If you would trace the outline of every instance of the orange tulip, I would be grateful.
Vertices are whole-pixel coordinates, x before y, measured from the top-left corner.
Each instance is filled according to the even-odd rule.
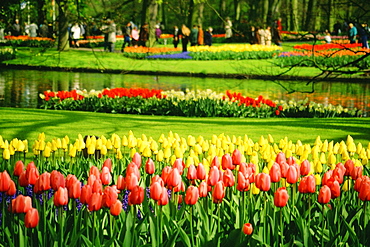
[[[140,169],[142,163],[142,159],[140,154],[136,152],[133,157],[132,160],[132,162],[136,164],[136,166]]]
[[[262,173],[258,173],[255,179],[255,184],[257,188],[263,191],[267,191],[270,190],[271,185],[271,181],[270,176],[269,174]]]
[[[221,161],[222,169],[224,170],[228,169],[233,170],[235,169],[235,165],[233,163],[231,156],[227,153],[222,156],[222,163]]]
[[[14,199],[12,201],[12,212],[15,213],[25,213],[31,209],[32,208],[32,204],[31,197],[27,196],[19,195]]]
[[[121,175],[119,175],[117,179],[117,189],[123,191],[121,190],[125,190],[126,188],[126,186],[125,177],[124,177]]]
[[[329,182],[328,180],[327,186],[330,188],[331,196],[332,199],[336,198],[340,196],[340,185],[338,181],[334,180],[330,180]]]
[[[150,189],[150,196],[153,200],[157,201],[161,198],[162,188],[161,184],[159,182],[155,182],[151,184]]]
[[[253,227],[251,223],[245,223],[243,226],[243,230],[244,234],[249,235],[251,235],[253,232]]]
[[[115,203],[117,201],[118,197],[117,189],[113,187],[107,186],[104,190],[102,198],[102,203],[103,207],[107,207],[110,208],[114,202]]]
[[[281,171],[280,166],[279,164],[275,162],[272,166],[269,172],[270,178],[271,178],[271,182],[276,183],[276,182],[280,182],[281,178]]]
[[[63,206],[68,204],[68,192],[67,188],[59,187],[57,191],[55,192],[54,197],[54,205],[57,207]]]
[[[198,200],[199,196],[199,192],[197,188],[196,187],[191,185],[187,188],[185,198],[185,203],[188,205],[195,205]]]
[[[155,166],[154,161],[150,158],[149,158],[146,163],[145,165],[145,169],[146,173],[151,175],[154,174],[155,170]]]
[[[18,182],[21,187],[27,187],[29,184],[27,177],[27,173],[25,169],[20,175],[18,179]]]
[[[345,162],[344,166],[346,170],[345,171],[345,176],[351,176],[351,174],[354,168],[354,164],[353,160],[349,159]]]
[[[323,185],[320,190],[319,193],[318,198],[318,202],[322,204],[326,204],[330,201],[331,197],[331,192],[330,188],[326,185]]]
[[[237,186],[237,190],[241,191],[242,192],[248,191],[250,188],[250,184],[248,179],[245,179],[245,178],[242,172],[239,171],[238,173]]]
[[[180,188],[181,186],[182,179],[178,169],[177,168],[173,168],[170,173],[167,179],[167,184],[168,188],[172,190],[178,187]]]
[[[199,191],[199,196],[202,197],[207,197],[208,193],[208,186],[206,182],[204,181],[202,181],[199,185],[198,189]]]
[[[187,172],[187,179],[189,180],[193,180],[197,179],[197,170],[193,164],[191,164],[188,169]]]
[[[167,189],[164,187],[162,187],[162,191],[160,199],[157,202],[157,204],[161,206],[167,205],[169,201],[169,198]]]
[[[116,216],[117,216],[121,213],[122,209],[122,205],[121,201],[117,200],[110,206],[110,211],[111,215]]]
[[[22,173],[24,169],[24,165],[23,161],[19,160],[20,161],[17,161],[14,168],[13,175],[19,177],[21,173]]]
[[[99,193],[92,193],[90,198],[88,200],[88,207],[89,211],[97,211],[101,209],[102,205],[102,195]]]
[[[276,157],[275,162],[279,164],[280,165],[287,162],[286,158],[285,153],[281,152],[279,152]]]
[[[131,174],[127,176],[125,180],[126,180],[126,186],[127,190],[128,190],[132,191],[131,190],[138,185],[138,181],[139,181],[138,177],[133,173],[131,173]]]
[[[36,167],[33,163],[33,162],[31,163],[34,165],[29,165],[26,170],[26,177],[28,181],[28,184],[35,185],[36,182],[39,177],[39,173],[37,168]]]
[[[274,205],[277,207],[285,207],[288,201],[289,197],[289,196],[285,187],[279,187],[274,194]]]
[[[308,175],[311,169],[311,164],[308,160],[304,160],[301,164],[300,168],[300,172],[302,176],[304,176]]]
[[[97,178],[100,178],[100,173],[99,169],[95,166],[92,166],[90,167],[89,176],[93,175]]]
[[[59,187],[65,188],[65,179],[62,173],[58,172],[60,171],[53,170],[51,173],[50,180],[51,188],[55,191],[56,191],[60,188]]]
[[[172,170],[172,167],[168,166],[167,166],[163,168],[161,175],[162,181],[163,179],[164,184],[167,184],[167,181],[168,177]]]
[[[11,179],[9,175],[5,169],[3,172],[0,172],[0,192],[4,192],[8,191],[10,187],[10,183]]]
[[[225,196],[225,190],[224,185],[222,181],[218,181],[215,186],[212,194],[213,202],[216,203],[221,203],[223,199]]]
[[[365,176],[363,176],[362,179],[361,183],[359,187],[359,193],[358,195],[360,200],[365,201],[369,201],[370,199],[370,181],[369,177]],[[360,178],[356,180],[356,182],[357,184],[357,180],[361,179],[362,178]]]
[[[44,192],[45,191],[49,190],[51,187],[50,182],[51,174],[47,172],[41,174],[37,180],[34,187],[34,191],[36,194],[40,194]]]
[[[315,175],[311,175],[302,178],[298,187],[298,191],[301,193],[315,193],[316,191],[316,180],[314,176]]]
[[[232,163],[235,165],[240,165],[241,163],[242,156],[240,151],[237,149],[235,149],[232,154]]]
[[[107,185],[111,183],[112,177],[111,173],[110,172],[108,167],[103,167],[102,170],[100,178],[103,185]]]
[[[128,204],[131,205],[138,205],[142,203],[144,199],[144,190],[143,188],[139,186],[135,186],[131,191],[128,196]]]
[[[290,165],[287,171],[286,180],[288,183],[293,184],[298,182],[299,176],[298,170],[296,166]]]
[[[109,172],[112,172],[112,162],[111,158],[108,158],[104,161],[103,166],[103,167],[107,167],[109,170]]]
[[[156,175],[152,177],[151,181],[152,185],[154,182],[159,182],[159,184],[163,187],[165,184],[163,180],[159,175]]]
[[[13,180],[10,180],[10,186],[7,192],[5,193],[9,196],[12,196],[16,194],[17,191],[16,186]]]
[[[196,170],[197,170],[197,178],[200,180],[205,180],[206,178],[206,173],[204,165],[201,163],[199,163]]]
[[[218,170],[220,168],[220,164],[219,160],[217,156],[216,156],[212,159],[211,166],[211,167],[216,166]]]
[[[223,180],[225,188],[226,187],[230,187],[234,186],[235,182],[235,178],[231,170],[230,169],[226,169],[226,170],[223,175]]]
[[[32,208],[26,212],[24,220],[25,222],[25,227],[28,228],[34,228],[38,225],[39,221],[39,214],[37,209],[36,208]]]
[[[130,175],[130,174],[134,174],[138,179],[139,181],[140,177],[140,172],[138,167],[134,162],[130,162],[132,163],[129,163],[127,168],[126,171],[126,177]]]
[[[99,179],[95,180],[92,186],[92,193],[97,193],[102,194],[103,189],[101,180],[97,180]]]
[[[220,173],[217,167],[218,166],[212,166],[209,172],[208,181],[207,179],[207,184],[211,186],[215,186],[218,181],[219,181],[220,177]]]
[[[92,193],[92,186],[87,184],[85,185],[81,188],[81,191],[80,202],[84,204],[88,204],[89,199],[90,200]]]
[[[355,180],[360,177],[362,176],[363,167],[361,166],[356,166],[358,167],[354,167],[351,174],[352,179]]]

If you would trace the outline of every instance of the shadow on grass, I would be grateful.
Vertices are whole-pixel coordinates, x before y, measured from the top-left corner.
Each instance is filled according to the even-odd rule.
[[[334,142],[339,142],[346,139],[347,135],[351,135],[355,140],[361,140],[370,141],[370,118],[327,118],[323,119],[315,118],[311,119],[303,118],[286,119],[280,118],[257,119],[245,118],[247,119],[234,118],[194,118],[140,115],[130,115],[98,113],[70,111],[60,111],[33,109],[0,108],[0,124],[1,132],[5,132],[9,131],[14,138],[25,139],[31,137],[28,132],[39,133],[47,131],[52,134],[64,136],[63,132],[72,131],[76,133],[93,134],[101,133],[105,135],[116,133],[140,130],[144,133],[155,131],[161,133],[165,133],[172,129],[174,132],[181,131],[185,133],[208,133],[218,134],[226,132],[240,133],[236,135],[266,135],[270,133],[273,135],[287,136],[294,141],[295,137],[303,141],[300,137],[309,136],[333,136]],[[309,139],[308,142],[312,143],[315,140]]]

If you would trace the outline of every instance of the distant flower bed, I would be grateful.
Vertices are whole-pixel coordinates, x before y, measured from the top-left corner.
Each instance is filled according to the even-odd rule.
[[[360,44],[321,44],[315,45],[305,44],[292,47],[298,51],[286,52],[282,52],[276,57],[275,62],[280,67],[296,65],[303,66],[315,66],[315,64],[319,64],[323,66],[331,67],[340,66],[350,63],[356,60],[361,56],[367,55],[370,51],[369,49],[363,49]],[[366,56],[366,58],[358,62],[358,66],[361,68],[370,68],[370,58]]]
[[[11,48],[0,48],[0,62],[13,59],[16,57],[13,49]]]
[[[194,91],[186,90],[186,92],[173,90],[169,91],[154,90],[139,88],[116,88],[112,89],[105,89],[101,91],[82,91],[76,90],[55,92],[47,91],[39,95],[43,101],[41,108],[48,109],[88,111],[114,113],[152,115],[184,116],[191,117],[255,117],[259,118],[276,117],[354,117],[362,116],[362,111],[355,109],[350,110],[341,106],[336,106],[329,104],[325,105],[318,103],[308,101],[308,99],[299,101],[273,101],[262,96],[255,98],[248,97],[235,92],[217,93],[211,90],[199,91],[201,90]]]
[[[6,43],[13,46],[17,46],[36,47],[51,47],[55,44],[55,40],[54,40],[50,38],[39,37],[19,36],[5,36]]]

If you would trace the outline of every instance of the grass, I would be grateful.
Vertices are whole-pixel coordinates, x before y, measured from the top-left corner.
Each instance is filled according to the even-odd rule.
[[[197,118],[127,115],[84,112],[57,111],[34,109],[0,108],[0,134],[3,138],[10,141],[14,138],[27,139],[31,147],[40,132],[44,132],[49,141],[54,138],[61,138],[68,135],[72,142],[79,135],[93,135],[110,137],[114,133],[121,136],[127,135],[130,130],[138,137],[144,134],[157,140],[162,133],[166,135],[171,131],[185,138],[190,134],[196,137],[200,135],[209,140],[213,134],[220,134],[240,136],[248,135],[256,143],[262,135],[266,138],[268,134],[272,135],[277,143],[281,139],[288,137],[294,144],[298,139],[304,143],[313,144],[318,136],[323,140],[338,142],[346,139],[350,134],[356,142],[361,142],[363,146],[368,145],[370,141],[370,118],[364,118],[304,119],[305,118],[283,119],[274,118],[264,119],[211,118]]]
[[[97,48],[85,50],[72,49],[67,52],[58,52],[55,48],[51,48],[45,51],[39,48],[29,48],[19,47],[17,53],[17,59],[6,61],[5,64],[14,65],[42,66],[51,67],[59,67],[68,69],[77,68],[87,68],[102,71],[108,69],[120,71],[142,71],[186,73],[199,73],[204,75],[213,74],[219,74],[222,78],[222,75],[231,74],[262,75],[276,75],[287,71],[287,68],[281,68],[274,65],[273,59],[259,60],[234,60],[212,61],[200,61],[178,60],[174,61],[168,60],[136,60],[123,57],[121,53],[111,53],[101,52],[102,48]],[[311,77],[314,75],[319,74],[319,70],[315,68],[305,67],[291,69],[286,75],[297,77]],[[284,45],[284,51],[290,51],[293,44]],[[119,45],[115,48],[119,51]]]

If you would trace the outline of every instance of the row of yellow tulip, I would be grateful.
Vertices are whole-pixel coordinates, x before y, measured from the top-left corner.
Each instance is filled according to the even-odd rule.
[[[242,44],[224,44],[226,45],[216,46],[195,46],[188,48],[189,51],[194,52],[210,51],[210,52],[231,51],[237,52],[256,51],[278,51],[283,50],[283,48],[278,46],[273,45],[273,46],[258,45]]]

